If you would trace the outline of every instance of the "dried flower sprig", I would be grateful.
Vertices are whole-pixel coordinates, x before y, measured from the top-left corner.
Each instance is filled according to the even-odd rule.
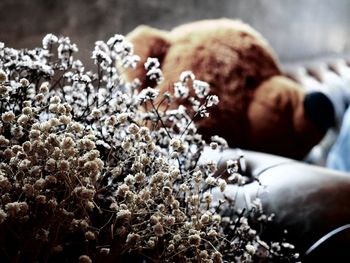
[[[218,205],[213,202],[213,187],[224,192],[227,184],[223,179],[214,177],[217,167],[215,162],[197,163],[206,143],[196,131],[194,119],[208,117],[210,109],[218,103],[218,98],[210,93],[209,84],[195,79],[193,72],[184,72],[175,86],[174,94],[160,94],[157,86],[139,91],[139,80],[127,84],[122,77],[121,68],[134,68],[139,59],[133,52],[132,46],[120,35],[116,35],[106,42],[97,41],[92,56],[97,67],[97,72],[86,71],[82,63],[73,56],[78,47],[68,39],[50,34],[43,39],[43,48],[17,50],[0,45],[0,234],[0,261],[25,262],[120,262],[127,259],[154,262],[249,262],[282,257],[291,261],[296,257],[291,246],[283,243],[265,243],[248,223],[249,214],[232,205],[225,208],[225,213],[232,213],[230,217],[223,216],[223,201]],[[148,59],[145,65],[147,76],[159,85],[164,80],[157,59]],[[227,147],[225,140],[214,136],[210,147],[218,152]],[[170,106],[168,102],[187,99],[187,106]],[[258,201],[255,201],[256,216],[266,218]],[[228,169],[234,169],[234,165],[228,163]]]

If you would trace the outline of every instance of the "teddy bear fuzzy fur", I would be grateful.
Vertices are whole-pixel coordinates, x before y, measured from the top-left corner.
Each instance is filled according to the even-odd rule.
[[[304,90],[297,84],[283,76],[274,53],[264,38],[248,25],[240,21],[227,19],[214,19],[194,22],[177,27],[170,31],[165,31],[146,26],[139,26],[126,37],[134,44],[134,52],[140,56],[141,60],[136,69],[127,73],[129,79],[139,78],[142,83],[142,88],[155,85],[146,79],[146,74],[143,64],[148,57],[155,57],[159,59],[165,80],[160,87],[161,92],[169,91],[173,93],[173,84],[179,80],[179,75],[186,70],[191,70],[198,79],[208,82],[211,87],[211,93],[219,96],[220,101],[219,105],[211,109],[209,118],[197,120],[198,130],[208,141],[212,135],[218,135],[224,137],[231,147],[238,147],[272,153],[299,159],[305,156],[310,149],[323,137],[324,133],[305,117],[303,106]]]

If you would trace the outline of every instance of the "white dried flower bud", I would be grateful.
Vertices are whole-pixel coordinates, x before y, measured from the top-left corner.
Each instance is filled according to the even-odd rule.
[[[28,115],[21,114],[23,115],[20,115],[17,121],[18,124],[22,126],[24,126],[28,123],[29,119],[30,119]]]
[[[60,97],[56,96],[54,96],[50,98],[50,104],[59,104],[61,101]]]
[[[34,112],[33,111],[31,107],[25,107],[22,109],[22,113],[26,115],[30,115]]]
[[[62,104],[57,104],[57,113],[62,114],[66,114],[66,107]]]
[[[135,181],[135,177],[133,175],[129,174],[124,178],[124,182],[128,185],[130,186],[134,185]]]
[[[41,93],[40,93],[36,95],[34,99],[36,99],[34,100],[38,102],[43,101],[44,97],[45,96]]]
[[[0,135],[0,147],[4,147],[9,145],[10,141],[7,139],[2,135]]]
[[[128,140],[126,140],[124,139],[121,146],[125,151],[130,151],[132,147],[132,145],[130,141]]]
[[[99,251],[101,255],[105,256],[109,255],[110,251],[110,248],[101,248]]]
[[[79,187],[75,187],[73,191],[79,198],[86,200],[92,200],[95,194],[95,190],[86,188],[87,187],[81,186],[77,186]]]
[[[46,161],[46,165],[45,167],[47,171],[52,172],[56,169],[56,160],[52,158],[50,158]]]
[[[130,133],[134,134],[138,133],[139,129],[139,127],[135,124],[133,123],[129,125],[128,129]]]
[[[219,180],[218,178],[218,185],[220,189],[221,192],[224,192],[226,188],[227,184],[226,181],[220,178]]]
[[[212,142],[211,141],[210,146],[212,150],[216,150],[218,147],[218,143],[214,142]]]
[[[127,209],[123,209],[117,212],[117,219],[120,220],[130,220],[131,218],[131,212]]]
[[[136,182],[140,183],[143,182],[146,176],[146,174],[142,172],[138,172],[135,176],[135,178]]]
[[[182,183],[179,188],[180,188],[180,191],[185,192],[187,192],[189,190],[189,186],[185,183]]]
[[[205,183],[211,186],[215,185],[215,183],[216,179],[214,177],[210,176],[208,176],[205,181]]]
[[[212,254],[212,257],[211,257],[213,261],[213,263],[221,263],[223,262],[222,258],[222,254],[220,252],[216,251]]]
[[[10,216],[15,217],[20,214],[26,214],[29,208],[27,203],[25,202],[11,202],[13,203],[8,203],[5,205],[5,209]]]
[[[190,244],[195,246],[199,246],[201,242],[201,238],[200,235],[196,234],[192,234],[194,235],[190,235],[188,238]]]
[[[198,80],[194,80],[193,83],[193,87],[198,98],[203,98],[207,96],[209,92],[210,88],[209,89],[209,84],[203,81]]]
[[[200,222],[204,225],[208,224],[210,221],[210,216],[206,213],[202,215],[200,219]]]
[[[30,132],[29,138],[34,140],[39,138],[39,137],[41,133],[39,130],[33,130],[33,128]]]
[[[49,90],[49,83],[47,82],[43,82],[40,87],[39,90],[40,93],[46,94]]]
[[[62,149],[68,149],[74,146],[75,144],[74,140],[70,137],[64,137],[60,145]]]
[[[58,111],[58,104],[54,103],[51,103],[49,106],[49,111],[53,113],[57,113]]]
[[[27,141],[22,144],[23,150],[27,153],[29,153],[31,150],[31,143],[28,141]]]
[[[170,142],[170,145],[175,149],[173,150],[177,150],[182,146],[182,142],[181,139],[177,138],[172,138]]]
[[[211,203],[213,199],[213,195],[209,192],[208,191],[204,193],[203,196],[203,200],[208,204],[210,204]]]
[[[11,111],[6,111],[8,112],[3,112],[5,113],[1,114],[1,118],[3,122],[7,123],[11,122],[15,120],[15,114]]]
[[[184,83],[185,82],[189,80],[192,80],[192,82],[195,78],[195,76],[192,71],[183,71],[180,75],[179,80],[180,78],[180,81]]]
[[[43,38],[42,43],[44,49],[48,49],[49,46],[58,42],[58,37],[53,34],[49,33],[51,34],[48,34]],[[88,263],[86,262],[78,262],[81,263]]]
[[[60,171],[68,171],[70,167],[69,161],[65,160],[60,160],[58,163],[58,167]]]
[[[122,173],[122,168],[119,166],[116,167],[111,170],[112,177],[113,176],[115,178],[119,177]]]
[[[201,250],[199,255],[201,259],[207,259],[209,256],[208,252],[205,250]]]
[[[246,251],[251,255],[253,255],[257,252],[256,251],[255,247],[250,244],[247,244],[245,247]]]
[[[44,195],[39,195],[35,197],[36,202],[39,204],[45,204],[46,202],[46,196]]]
[[[20,78],[20,84],[24,87],[28,87],[30,83],[29,82],[26,78],[22,78],[21,80]]]
[[[172,194],[172,189],[170,187],[166,186],[165,185],[162,189],[163,194],[164,196],[168,196]]]
[[[113,126],[117,124],[117,120],[116,116],[112,116],[108,117],[105,121],[105,125],[109,126]]]
[[[70,124],[71,120],[71,118],[65,115],[61,115],[59,118],[59,120],[62,124],[66,125]]]
[[[34,184],[34,188],[37,189],[43,189],[45,185],[46,181],[42,178],[38,179]]]
[[[92,263],[92,261],[89,256],[85,255],[81,255],[79,258],[79,263]]]
[[[50,126],[53,127],[58,126],[60,123],[58,119],[56,118],[52,118],[48,120]]]
[[[3,211],[0,207],[0,224],[4,222],[6,219],[7,215],[5,211]]]
[[[0,71],[0,83],[7,81],[7,75],[1,68]]]
[[[140,240],[141,236],[139,234],[135,233],[129,233],[126,240],[126,244],[133,246]]]
[[[6,96],[9,94],[7,93],[11,90],[9,88],[3,85],[0,85],[0,95],[5,97]]]
[[[84,234],[86,239],[89,240],[95,240],[96,238],[95,233],[94,233],[91,231],[86,231],[88,232],[84,232],[86,233]]]
[[[202,173],[199,169],[197,172],[196,170],[193,174],[194,180],[197,184],[201,183],[203,179],[202,174]]]
[[[213,238],[217,237],[218,234],[217,231],[213,230],[215,229],[210,229],[208,233],[206,234],[210,237]]]
[[[158,222],[154,227],[154,232],[156,236],[163,236],[164,233],[164,229],[162,225]]]
[[[171,158],[173,159],[177,159],[179,157],[179,153],[177,151],[173,151],[171,154]]]
[[[116,194],[120,196],[125,197],[126,193],[129,189],[129,186],[126,184],[121,184],[117,189]]]
[[[100,118],[102,116],[102,112],[98,109],[93,109],[91,113],[91,117],[95,118],[96,119]]]
[[[127,120],[129,116],[129,114],[127,113],[120,113],[117,117],[117,121],[120,123],[125,123]]]

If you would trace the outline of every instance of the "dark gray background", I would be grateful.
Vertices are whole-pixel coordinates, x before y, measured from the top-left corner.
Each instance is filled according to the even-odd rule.
[[[0,0],[0,40],[8,46],[17,47],[33,47],[41,44],[41,38],[48,32],[70,36],[73,41],[78,44],[83,61],[86,61],[93,47],[94,41],[101,39],[105,40],[116,33],[126,34],[139,24],[146,24],[165,29],[169,29],[179,24],[197,19],[226,17],[233,18],[239,18],[249,23],[264,35],[276,51],[282,62],[290,62],[307,59],[322,55],[347,53],[350,49],[350,0],[171,0],[44,0]]]

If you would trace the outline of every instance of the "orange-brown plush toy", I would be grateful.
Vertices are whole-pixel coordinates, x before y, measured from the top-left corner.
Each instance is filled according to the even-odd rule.
[[[295,158],[302,158],[323,136],[327,128],[317,124],[305,113],[305,90],[296,83],[282,76],[276,57],[264,38],[249,26],[239,21],[226,19],[207,20],[190,23],[178,27],[169,32],[156,29],[146,26],[139,26],[126,37],[133,43],[135,53],[141,57],[141,61],[135,71],[127,72],[129,79],[138,78],[142,81],[143,88],[149,85],[143,64],[148,57],[154,57],[159,59],[165,80],[160,88],[163,92],[168,90],[172,91],[173,83],[177,82],[181,73],[186,70],[192,71],[198,79],[208,82],[211,87],[211,93],[219,96],[220,103],[210,111],[210,117],[198,121],[199,132],[208,140],[213,134],[224,137],[231,147],[238,147],[277,154]]]

